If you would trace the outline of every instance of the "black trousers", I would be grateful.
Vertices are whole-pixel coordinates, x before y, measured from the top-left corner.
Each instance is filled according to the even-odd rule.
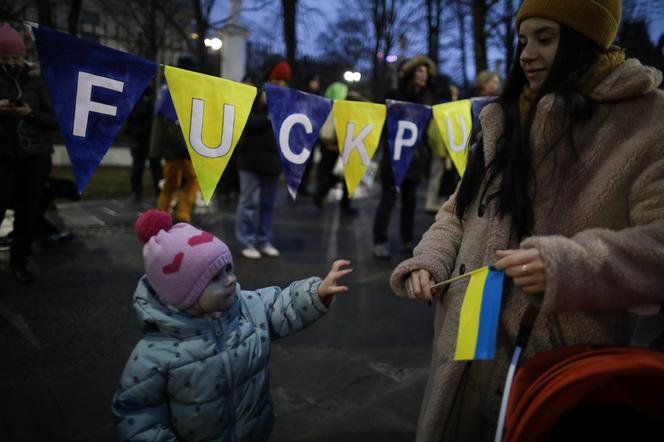
[[[131,147],[132,163],[130,174],[131,190],[135,197],[142,198],[143,182],[143,174],[145,167],[145,161],[149,159],[149,166],[151,174],[153,188],[157,198],[159,194],[159,183],[163,176],[163,172],[161,164],[161,159],[148,157],[149,146],[147,142],[141,144],[134,142]]]
[[[40,206],[45,183],[51,171],[51,156],[33,156],[22,158],[0,157],[0,223],[4,217],[7,208],[14,207],[14,226],[10,251],[10,266],[17,267],[22,267],[26,265],[31,252],[31,246],[38,229],[41,216]]]
[[[382,191],[380,200],[376,211],[373,229],[373,239],[375,245],[388,242],[388,230],[393,209],[396,203],[398,193],[391,173],[381,173],[381,179]],[[405,179],[402,183],[400,194],[401,194],[400,231],[401,239],[404,243],[409,243],[413,241],[414,233],[417,190],[419,182]]]

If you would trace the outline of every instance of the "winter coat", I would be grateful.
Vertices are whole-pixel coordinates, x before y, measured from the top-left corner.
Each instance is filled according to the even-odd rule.
[[[236,148],[237,164],[239,170],[253,173],[264,176],[278,176],[282,169],[279,157],[278,148],[272,126],[268,116],[267,105],[262,101],[259,93],[255,101],[243,133]]]
[[[269,391],[269,341],[299,331],[322,316],[328,310],[318,297],[319,277],[293,282],[288,288],[269,287],[253,291],[243,291],[237,286],[235,303],[217,319],[193,317],[184,312],[172,310],[160,302],[144,276],[139,282],[134,297],[134,305],[146,334],[135,347],[124,370],[112,407],[118,433],[121,440],[178,441],[265,441],[273,425],[272,400]]]
[[[532,129],[533,164],[537,185],[531,188],[534,216],[534,235],[520,242],[515,233],[510,217],[496,215],[497,199],[479,201],[476,197],[460,223],[454,211],[456,195],[441,207],[434,223],[424,235],[411,258],[398,265],[391,277],[392,288],[399,296],[405,296],[404,282],[412,270],[426,268],[438,282],[494,262],[499,249],[537,248],[545,265],[547,281],[545,294],[527,295],[514,284],[505,288],[495,359],[489,361],[453,362],[461,306],[468,279],[454,283],[436,299],[435,332],[432,361],[417,431],[417,441],[474,441],[493,440],[501,397],[510,357],[522,314],[530,302],[540,309],[526,352],[526,356],[564,345],[587,343],[624,345],[629,342],[632,318],[626,308],[632,306],[663,303],[664,299],[664,128],[660,121],[664,111],[664,92],[656,90],[662,79],[661,73],[632,59],[615,69],[592,90],[591,97],[598,102],[596,113],[573,132],[578,158],[574,163],[568,138],[546,157],[545,152],[560,130],[564,120],[559,103],[549,94],[538,103]],[[480,114],[486,165],[494,158],[496,142],[503,130],[503,112],[499,104],[491,103]],[[500,184],[496,179],[485,194],[491,195]],[[561,160],[566,162],[558,170],[552,165]]]
[[[166,160],[190,159],[186,143],[169,91],[165,85],[161,89],[156,105],[156,113],[153,124],[156,125],[154,133],[155,139],[151,142],[150,157],[155,158],[162,158]]]
[[[14,158],[34,156],[50,156],[53,151],[53,137],[58,125],[45,86],[40,78],[30,76],[26,65],[14,78],[0,67],[0,99],[19,100],[28,104],[33,112],[27,117],[0,115],[0,157],[9,157]]]

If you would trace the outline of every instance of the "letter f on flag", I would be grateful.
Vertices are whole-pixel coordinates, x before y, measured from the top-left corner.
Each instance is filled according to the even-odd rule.
[[[46,27],[40,26],[33,29],[40,60],[43,76],[48,86],[61,133],[71,161],[79,192],[83,191],[91,176],[117,135],[127,117],[155,74],[157,65],[144,59],[55,31]]]

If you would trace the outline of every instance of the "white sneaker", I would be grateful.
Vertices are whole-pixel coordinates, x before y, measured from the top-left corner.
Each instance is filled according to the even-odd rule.
[[[267,244],[259,248],[261,254],[274,258],[280,256],[280,254],[279,250],[274,247],[274,246],[270,244]]]
[[[241,255],[245,258],[250,259],[257,259],[261,258],[261,254],[256,248],[252,247],[246,247],[241,251]]]

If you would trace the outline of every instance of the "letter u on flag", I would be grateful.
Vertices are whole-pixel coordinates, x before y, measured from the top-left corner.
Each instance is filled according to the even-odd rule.
[[[320,130],[332,109],[332,101],[325,98],[284,87],[274,85],[267,83],[265,86],[268,111],[279,149],[280,160],[285,174],[286,183],[291,197],[295,200],[302,177],[311,156],[312,147],[318,138]]]
[[[234,149],[245,126],[257,92],[255,87],[166,65],[165,75],[180,125],[201,189],[205,202],[209,203],[216,186],[229,161]]]
[[[471,101],[467,99],[437,105],[432,108],[434,120],[441,135],[442,140],[460,176],[463,176],[467,162],[467,150],[466,148],[472,128],[471,109]]]
[[[461,309],[460,315],[456,349],[454,359],[459,360],[492,359],[495,353],[497,328],[501,304],[504,275],[504,271],[497,271],[488,266],[472,271]]]
[[[386,105],[354,101],[338,100],[333,103],[333,114],[339,147],[344,168],[344,174],[349,194],[351,196],[367,169],[378,146],[382,129],[386,116]]]
[[[391,163],[394,174],[396,188],[400,189],[402,183],[421,137],[425,131],[432,114],[430,107],[425,105],[403,102],[392,100],[387,100],[387,134],[388,142],[391,158]]]
[[[157,65],[147,60],[40,26],[33,29],[40,60],[43,76],[49,89],[54,109],[73,169],[79,193],[83,191],[91,176],[120,130],[124,122],[156,72]]]

